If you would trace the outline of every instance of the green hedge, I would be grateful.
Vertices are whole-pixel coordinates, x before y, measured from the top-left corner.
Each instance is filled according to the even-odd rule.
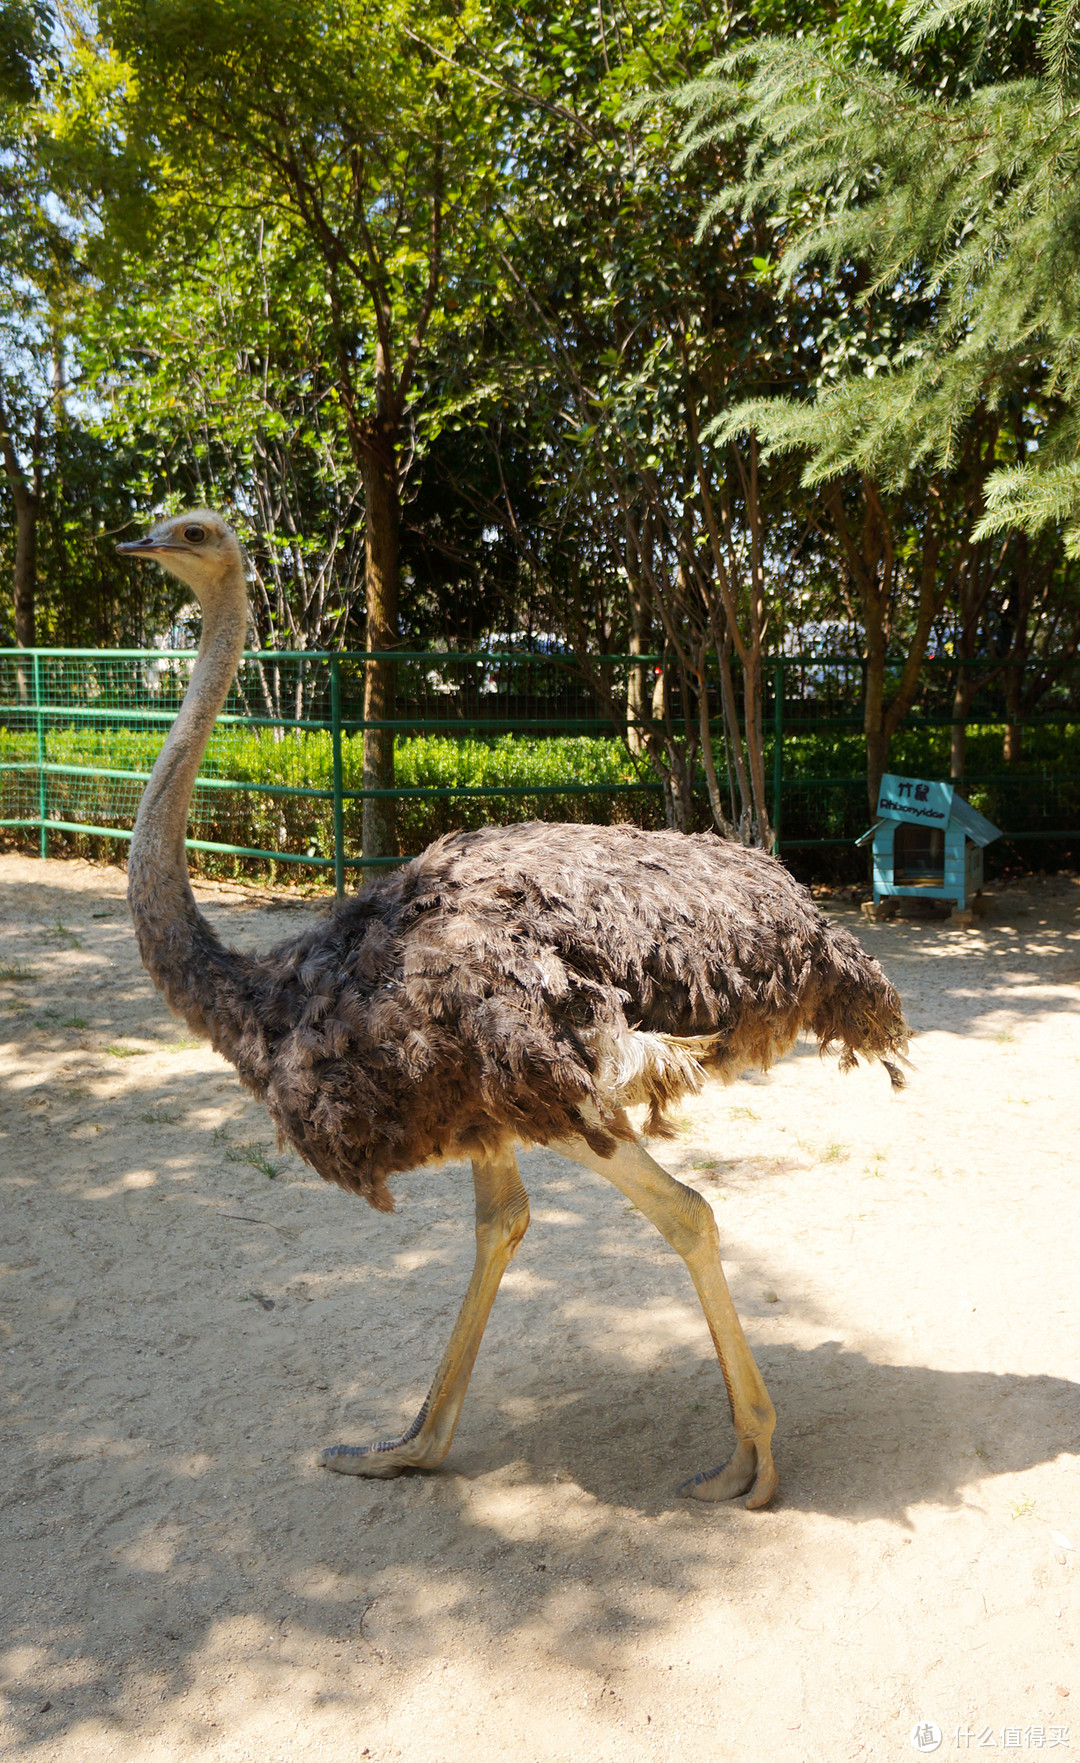
[[[627,819],[646,826],[664,824],[659,793],[637,769],[619,741],[582,737],[533,739],[505,735],[488,740],[400,736],[396,742],[396,777],[399,788],[554,789],[559,785],[596,786],[552,794],[402,799],[397,806],[401,850],[415,852],[445,832],[495,821],[506,823],[538,818],[605,823]],[[333,813],[331,800],[228,791],[196,786],[189,826],[191,836],[215,842],[322,857],[333,854]],[[219,728],[212,738],[202,773],[247,783],[329,791],[332,786],[332,743],[328,731],[291,731],[275,739],[274,731]],[[49,732],[45,757],[52,763],[144,772],[150,770],[164,735],[132,728],[104,731],[68,727]],[[49,817],[101,826],[131,827],[143,786],[140,780],[48,774]],[[0,772],[0,818],[37,814],[37,774]],[[36,759],[35,736],[0,731],[0,763]],[[362,740],[357,736],[342,740],[344,790],[362,788]],[[359,852],[362,803],[345,802],[346,853]],[[235,869],[235,860],[193,852],[193,864],[211,873]],[[73,835],[79,849],[93,844]],[[610,785],[637,786],[611,793]]]
[[[402,799],[397,806],[401,850],[412,853],[449,830],[538,818],[606,823],[625,820],[648,826],[663,825],[662,800],[648,767],[637,768],[618,739],[575,736],[533,738],[507,734],[486,739],[433,736],[398,737],[395,770],[399,788],[549,788],[557,794]],[[1080,727],[1076,725],[1027,728],[1023,762],[1005,775],[1001,726],[974,725],[968,735],[968,768],[974,803],[1007,830],[1080,825]],[[799,733],[793,728],[784,741],[784,837],[851,839],[869,823],[864,778],[864,745],[857,731]],[[220,843],[329,858],[333,851],[333,804],[300,796],[280,798],[196,786],[190,829],[193,836]],[[332,783],[331,739],[328,731],[281,731],[220,726],[214,732],[203,769],[205,776],[329,791]],[[48,732],[46,758],[55,763],[148,773],[162,743],[163,733],[133,726],[102,730],[71,725]],[[48,776],[48,812],[55,819],[130,828],[143,786],[141,779]],[[948,775],[950,730],[912,727],[897,735],[891,757],[892,769],[930,776]],[[0,772],[0,818],[37,815],[39,794],[36,772]],[[0,763],[36,759],[35,736],[0,730]],[[343,739],[344,786],[348,792],[362,786],[362,738]],[[354,855],[360,848],[361,803],[345,803],[346,851]],[[207,872],[232,872],[241,866],[236,859],[193,853],[193,862]],[[72,834],[69,843],[79,850],[109,849],[105,842]],[[710,823],[702,792],[700,825]],[[562,794],[557,785],[591,786]],[[611,785],[638,786],[611,792]]]
[[[865,777],[865,740],[858,730],[845,730],[835,735],[825,731],[801,734],[795,721],[784,731],[784,777],[836,776]],[[893,740],[889,766],[894,772],[933,777],[949,777],[951,732],[950,726],[915,726],[902,728]],[[1033,773],[1048,765],[1059,766],[1064,772],[1080,773],[1080,723],[1026,726],[1023,733],[1022,759],[1016,771]],[[1004,729],[1000,724],[969,724],[965,768],[973,776],[1002,774],[1006,769],[1003,757]]]

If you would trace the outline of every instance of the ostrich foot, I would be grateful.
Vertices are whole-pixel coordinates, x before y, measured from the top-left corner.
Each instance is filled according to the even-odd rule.
[[[764,1508],[773,1497],[779,1483],[768,1441],[757,1443],[749,1439],[739,1442],[727,1463],[713,1471],[700,1474],[681,1485],[677,1491],[687,1497],[709,1502],[722,1502],[748,1492],[745,1504],[748,1509]]]
[[[434,1382],[416,1418],[402,1436],[363,1447],[342,1445],[326,1448],[319,1457],[320,1465],[334,1472],[376,1478],[391,1478],[409,1469],[432,1469],[441,1464],[450,1449],[475,1358],[502,1275],[516,1251],[528,1225],[528,1203],[512,1151],[505,1150],[489,1158],[472,1160],[476,1203],[476,1258],[472,1278]]]
[[[384,1479],[391,1478],[409,1469],[435,1468],[445,1454],[432,1449],[432,1440],[417,1439],[418,1425],[398,1439],[382,1441],[367,1447],[344,1445],[328,1447],[321,1452],[319,1459],[320,1466],[339,1473]]]

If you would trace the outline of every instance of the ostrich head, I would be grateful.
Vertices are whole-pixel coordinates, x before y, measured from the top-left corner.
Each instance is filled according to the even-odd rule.
[[[193,590],[204,613],[213,609],[243,578],[243,558],[236,536],[220,515],[208,509],[200,508],[160,520],[144,538],[118,544],[117,552],[155,562],[181,580]]]

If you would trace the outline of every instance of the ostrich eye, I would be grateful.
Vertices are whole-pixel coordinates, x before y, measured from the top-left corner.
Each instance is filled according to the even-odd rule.
[[[188,525],[183,532],[183,536],[188,543],[197,544],[203,542],[206,537],[206,531],[201,525]]]

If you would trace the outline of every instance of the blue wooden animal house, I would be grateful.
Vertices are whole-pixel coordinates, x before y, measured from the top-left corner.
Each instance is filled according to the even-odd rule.
[[[874,917],[891,915],[902,897],[954,901],[954,917],[970,922],[971,909],[978,911],[983,879],[983,848],[1001,835],[1000,830],[962,798],[949,783],[885,774],[882,778],[875,825],[856,841],[859,846],[872,842],[873,878],[873,905],[866,904]]]

